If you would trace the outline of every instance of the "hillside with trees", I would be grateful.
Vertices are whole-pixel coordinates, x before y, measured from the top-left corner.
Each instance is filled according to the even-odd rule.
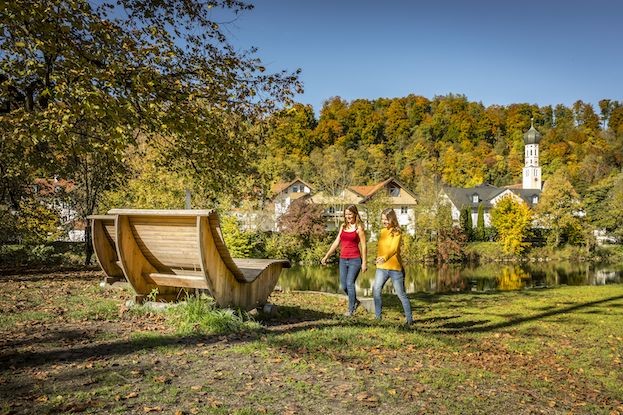
[[[540,144],[540,158],[544,181],[552,180],[552,188],[559,189],[582,203],[572,209],[585,209],[587,223],[621,236],[621,227],[611,213],[621,211],[623,152],[623,102],[606,99],[600,100],[598,113],[591,104],[578,101],[570,108],[562,105],[540,107],[532,104],[493,105],[488,107],[460,95],[437,96],[432,99],[411,95],[404,98],[344,101],[337,96],[325,102],[317,120],[310,106],[296,105],[270,117],[266,142],[260,149],[264,154],[255,165],[257,175],[267,183],[299,177],[330,193],[352,184],[362,185],[375,183],[388,177],[396,177],[415,191],[430,187],[430,182],[458,187],[470,187],[483,183],[504,186],[521,183],[524,160],[523,134],[530,127],[531,119],[543,137]],[[580,232],[577,224],[570,225],[568,234]],[[551,189],[544,194],[556,198],[558,193]],[[562,189],[559,180],[565,180],[570,188]]]
[[[583,240],[587,225],[623,238],[623,143],[623,102],[603,98],[597,108],[579,100],[570,107],[560,104],[553,107],[524,103],[485,106],[462,95],[426,97],[415,95],[393,98],[344,100],[337,96],[327,100],[317,116],[311,106],[293,103],[294,94],[303,91],[298,71],[268,73],[254,50],[240,51],[230,44],[223,21],[253,7],[239,1],[173,1],[167,2],[103,1],[95,5],[74,0],[38,2],[25,7],[23,2],[4,2],[0,8],[0,17],[5,24],[0,31],[0,212],[3,242],[22,239],[34,227],[55,229],[50,204],[32,202],[42,198],[33,185],[37,179],[58,177],[72,184],[73,192],[62,196],[72,204],[79,220],[112,207],[183,208],[186,192],[192,192],[192,207],[215,207],[227,211],[234,207],[261,208],[270,195],[271,184],[299,177],[331,195],[350,185],[369,185],[394,176],[426,202],[426,190],[444,185],[467,187],[488,183],[498,186],[520,183],[524,161],[523,135],[532,121],[543,137],[539,148],[544,182],[553,181],[540,209],[541,219],[561,226],[553,238],[560,243]],[[569,198],[568,209],[580,209],[587,214],[579,223],[545,202],[559,199],[559,191]],[[419,229],[430,236],[440,234],[423,208],[417,220]],[[56,236],[51,230],[35,238],[41,242]],[[478,226],[474,234],[483,240],[485,231]]]

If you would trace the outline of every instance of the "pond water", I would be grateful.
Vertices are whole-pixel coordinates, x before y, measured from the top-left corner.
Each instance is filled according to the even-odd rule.
[[[502,290],[519,290],[527,288],[552,287],[563,285],[599,285],[623,283],[623,264],[615,265],[597,265],[560,262],[499,264],[495,263],[478,266],[448,265],[438,266],[412,265],[405,267],[406,275],[405,286],[408,293],[424,292],[433,293]],[[337,265],[330,266],[295,266],[282,272],[278,284],[282,290],[320,291],[334,293],[339,293],[339,271]],[[372,265],[365,274],[361,272],[356,282],[358,295],[371,296],[375,270]],[[385,286],[384,291],[393,292],[391,280]]]

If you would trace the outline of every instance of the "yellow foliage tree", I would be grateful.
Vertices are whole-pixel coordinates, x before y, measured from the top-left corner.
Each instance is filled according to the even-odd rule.
[[[498,235],[498,240],[501,244],[504,253],[514,255],[519,255],[531,244],[523,241],[528,235],[532,219],[532,214],[529,207],[523,201],[519,201],[516,197],[509,195],[502,198],[491,211],[491,224],[496,228]]]

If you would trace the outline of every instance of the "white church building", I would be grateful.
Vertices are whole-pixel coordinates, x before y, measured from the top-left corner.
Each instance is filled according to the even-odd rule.
[[[541,174],[541,168],[539,164],[539,143],[541,139],[541,135],[534,127],[533,119],[531,119],[531,128],[524,135],[524,156],[525,164],[523,170],[523,176],[522,189],[536,189],[541,190],[542,183]]]
[[[524,157],[523,178],[521,186],[517,185],[498,187],[486,183],[470,188],[460,188],[444,186],[441,196],[446,198],[451,207],[453,221],[459,221],[461,210],[467,207],[471,210],[473,227],[477,225],[478,208],[482,204],[484,211],[484,218],[485,226],[490,226],[490,209],[496,205],[498,201],[506,195],[510,195],[532,207],[538,203],[541,193],[542,183],[541,168],[539,162],[539,142],[543,136],[535,129],[533,120],[531,120],[531,127],[524,135]]]

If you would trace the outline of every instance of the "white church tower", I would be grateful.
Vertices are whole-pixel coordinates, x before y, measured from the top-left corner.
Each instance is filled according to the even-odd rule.
[[[539,142],[542,136],[534,127],[533,123],[533,119],[531,119],[531,128],[524,134],[525,154],[525,165],[523,169],[523,182],[522,189],[536,189],[541,190],[541,168],[539,165]]]

